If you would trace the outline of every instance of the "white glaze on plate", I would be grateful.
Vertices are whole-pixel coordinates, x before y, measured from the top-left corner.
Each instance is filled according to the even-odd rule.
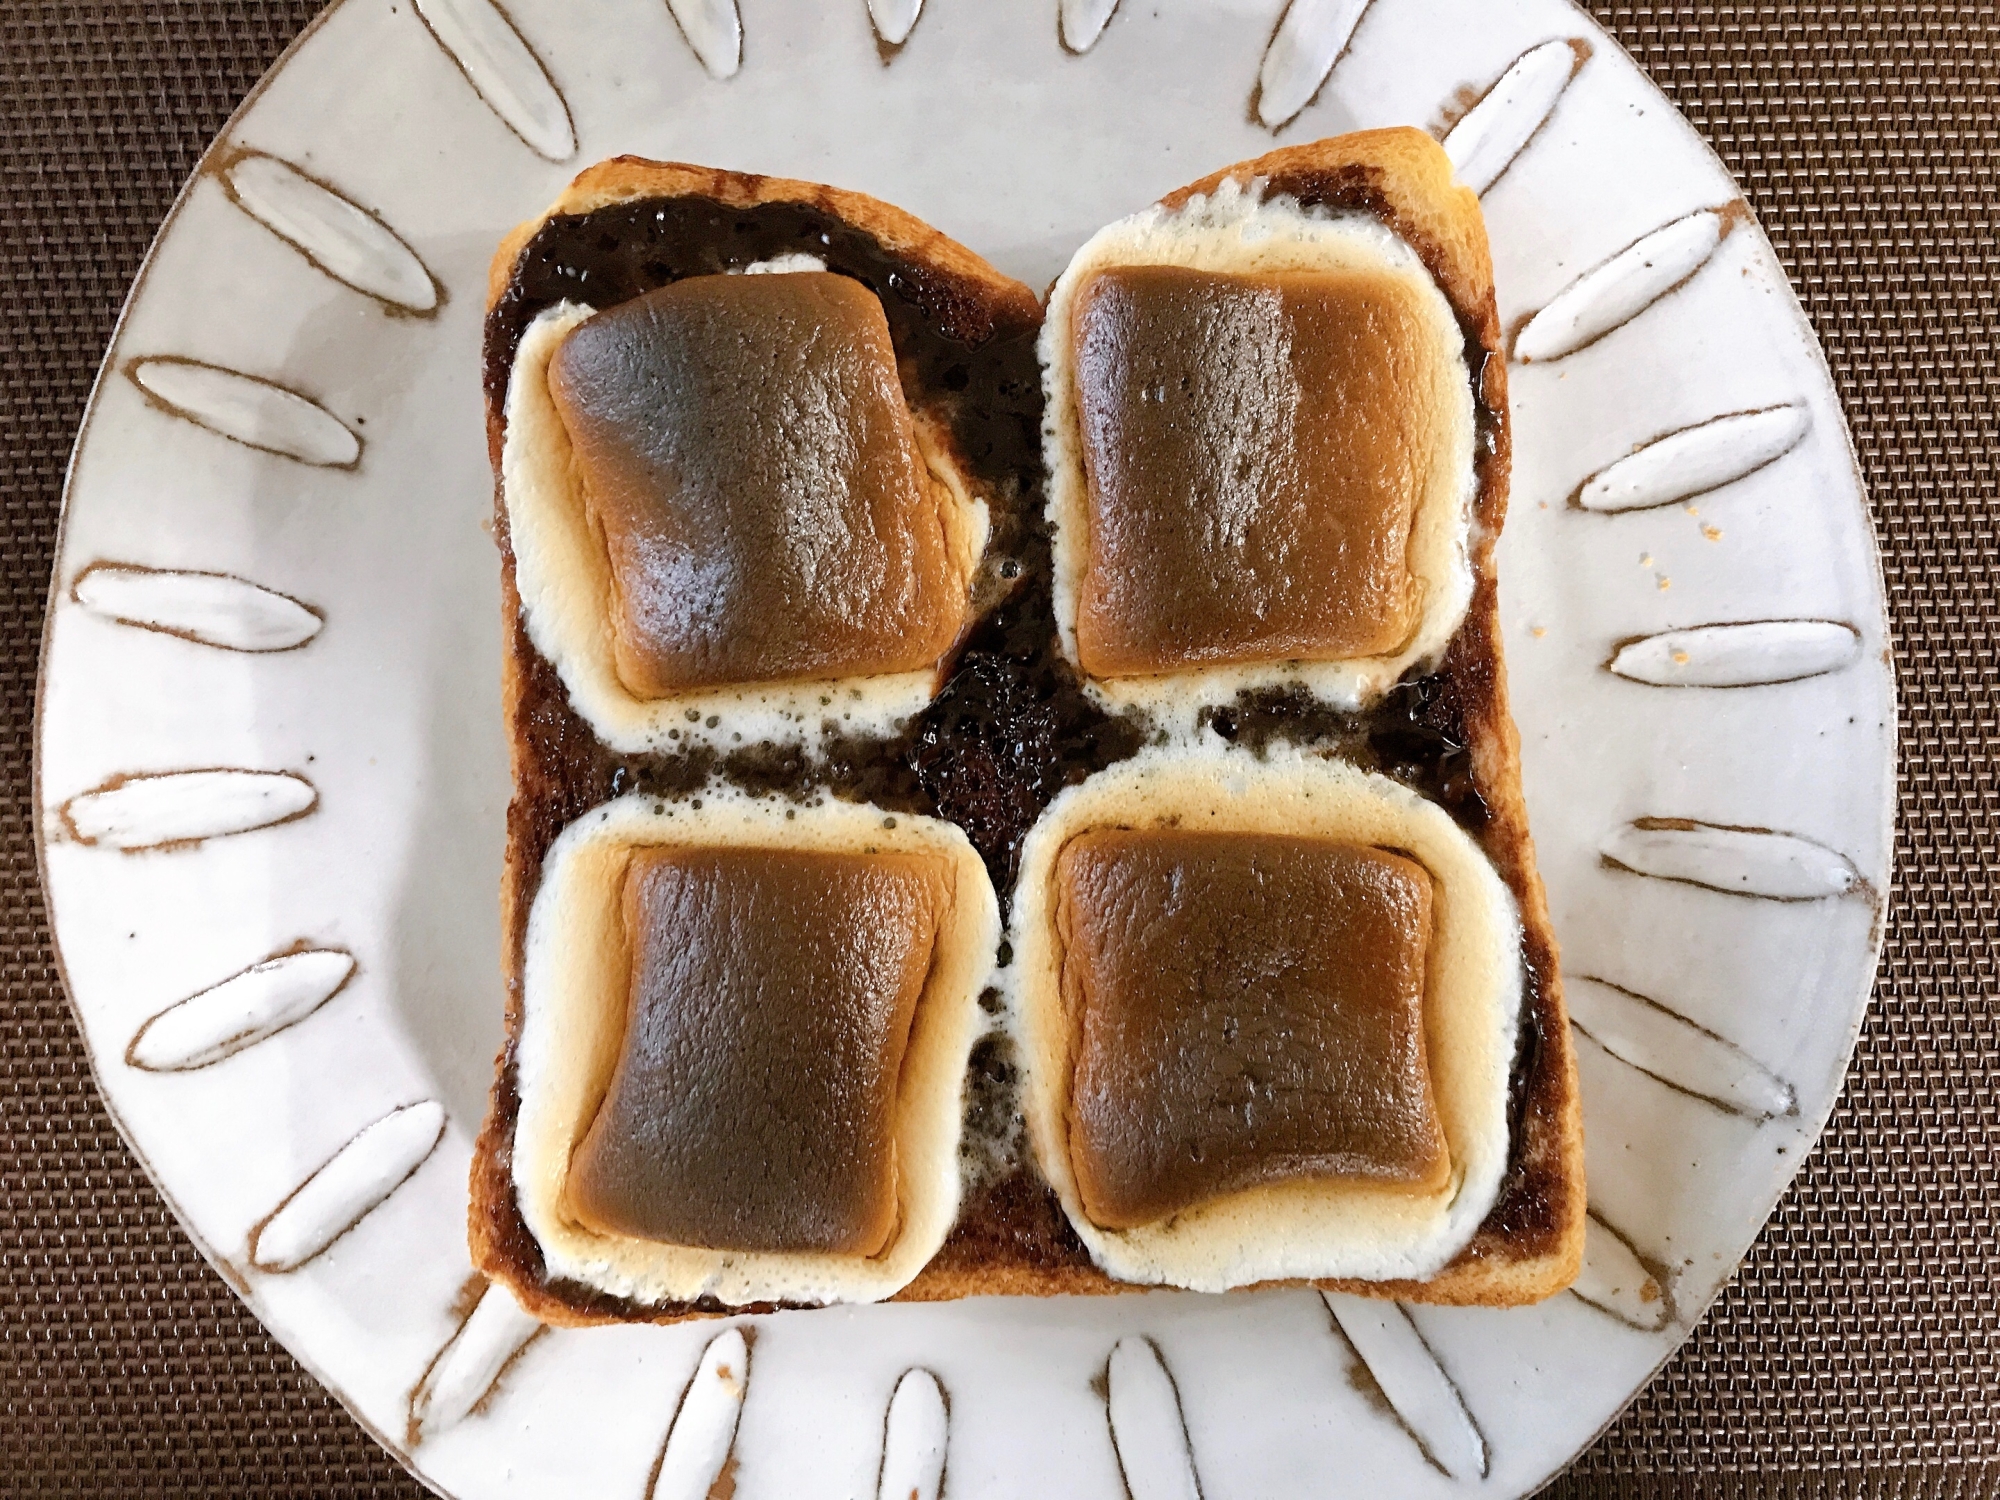
[[[1487,1445],[1463,1398],[1403,1306],[1395,1302],[1325,1292],[1326,1306],[1371,1378],[1427,1459],[1455,1480],[1472,1481],[1485,1477],[1488,1469]]]
[[[712,78],[724,81],[734,76],[741,64],[742,28],[735,0],[666,0],[689,46]],[[910,6],[910,23],[914,24],[916,5],[910,5],[909,0],[870,0],[871,17],[878,3],[894,8]]]
[[[683,1393],[647,1496],[649,1500],[707,1500],[730,1457],[750,1374],[748,1345],[740,1328],[730,1327],[709,1342]]]
[[[1602,512],[1641,510],[1691,499],[1750,475],[1797,447],[1810,427],[1810,415],[1803,405],[1785,403],[1761,409],[1727,414],[1660,436],[1585,480],[1573,498],[1581,509]]]
[[[922,1368],[907,1371],[897,1383],[885,1417],[882,1464],[876,1500],[938,1500],[947,1463],[949,1419],[945,1396],[934,1375]]]
[[[1595,978],[1566,976],[1565,997],[1573,1027],[1612,1056],[1670,1086],[1758,1122],[1796,1109],[1796,1090],[1726,1038],[1675,1013],[1660,1002]]]
[[[256,151],[242,151],[218,170],[218,177],[233,202],[334,279],[393,308],[420,315],[433,314],[440,302],[440,288],[413,250],[381,220],[289,163]]]
[[[1513,356],[1523,363],[1552,361],[1578,351],[1626,324],[1699,271],[1720,246],[1734,222],[1720,209],[1704,209],[1653,231],[1579,279],[1529,319],[1514,337]]]
[[[1571,1291],[1576,1297],[1641,1331],[1657,1332],[1666,1327],[1673,1316],[1669,1290],[1643,1263],[1631,1244],[1594,1213],[1586,1218],[1586,1235],[1582,1267]]]
[[[1337,62],[1371,0],[1290,0],[1283,18],[1271,40],[1259,70],[1256,103],[1257,117],[1273,132],[1286,125],[1310,103]]]
[[[509,15],[491,0],[412,0],[416,13],[483,102],[530,149],[551,162],[564,163],[576,154],[576,139],[569,108],[550,77],[548,69],[525,40]]]
[[[127,852],[196,845],[205,840],[248,832],[305,816],[317,805],[317,792],[304,777],[287,772],[218,768],[117,776],[97,788],[70,798],[59,810],[64,829],[78,844]]]
[[[155,1072],[177,1072],[206,1067],[255,1045],[313,1014],[345,986],[357,967],[352,955],[339,949],[303,949],[270,957],[190,996],[147,1020],[135,1033],[124,1055],[129,1066]]]
[[[1645,818],[1618,830],[1605,841],[1602,851],[1607,863],[1633,873],[1701,886],[1736,895],[1787,901],[1818,900],[1847,894],[1862,882],[1848,858],[1809,839],[1768,830],[1715,825],[1681,819]]]
[[[1588,43],[1560,37],[1524,52],[1447,134],[1442,142],[1460,181],[1476,193],[1485,194],[1550,118],[1566,88],[1591,55]]]
[[[406,1435],[411,1447],[456,1425],[489,1398],[505,1370],[544,1329],[539,1321],[521,1309],[505,1287],[487,1284],[470,1313],[436,1357],[411,1394]]]
[[[394,1110],[367,1125],[318,1170],[292,1190],[268,1216],[251,1229],[247,1257],[254,1268],[273,1274],[298,1270],[358,1224],[409,1179],[434,1151],[444,1133],[445,1111],[436,1101],[426,1100]]]
[[[323,617],[310,605],[232,575],[95,562],[78,575],[70,590],[71,599],[94,615],[122,624],[174,636],[198,644],[251,653],[290,651],[310,641],[324,625]]]
[[[1606,664],[1608,670],[1624,678],[1654,686],[1723,688],[1783,684],[1843,669],[1859,658],[1860,632],[1843,622],[1816,620],[1769,620],[1705,625],[1666,632],[1624,643]]]
[[[871,22],[884,44],[891,47],[899,47],[905,43],[921,12],[923,0],[867,0],[867,7]]]
[[[1068,49],[1079,54],[1087,52],[1095,45],[1118,6],[1120,0],[1059,0],[1059,26],[1062,43]]]
[[[1126,1337],[1113,1348],[1104,1375],[1107,1416],[1121,1473],[1130,1500],[1202,1500],[1202,1490],[1194,1467],[1177,1388],[1154,1342],[1142,1337]]]
[[[333,468],[351,468],[359,462],[362,446],[358,435],[313,400],[274,382],[188,358],[161,355],[136,360],[127,371],[134,383],[164,410],[239,443],[312,465]]]

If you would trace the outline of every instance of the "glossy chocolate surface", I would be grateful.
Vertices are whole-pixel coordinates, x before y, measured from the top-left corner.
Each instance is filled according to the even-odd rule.
[[[612,580],[614,657],[625,686],[641,698],[712,686],[864,676],[922,669],[936,662],[956,635],[966,607],[966,576],[947,551],[941,493],[921,464],[881,303],[851,277],[806,272],[691,277],[601,311],[568,333],[550,363],[550,393],[568,431],[588,510],[606,545]]]
[[[1435,399],[1439,355],[1418,289],[1405,277],[1374,270],[1228,275],[1165,265],[1099,270],[1078,292],[1071,329],[1088,489],[1087,545],[1076,623],[1080,659],[1092,676],[1142,675],[1225,663],[1339,659],[1394,654],[1416,628],[1423,595],[1407,558],[1412,523],[1450,417]]]
[[[1304,1179],[1378,1182],[1431,1193],[1448,1180],[1449,1162],[1425,1057],[1425,960],[1431,927],[1432,880],[1421,866],[1401,855],[1350,843],[1265,834],[1106,829],[1081,834],[1062,849],[1056,872],[1064,1007],[1076,1030],[1068,1112],[1070,1158],[1086,1214],[1105,1229],[1132,1228],[1258,1184]]]
[[[605,1099],[572,1161],[568,1201],[579,1222],[598,1231],[718,1250],[875,1254],[889,1241],[897,1215],[896,1106],[904,1051],[950,895],[942,860],[924,856],[714,848],[638,850],[632,856],[622,891],[630,976],[623,1047]]]

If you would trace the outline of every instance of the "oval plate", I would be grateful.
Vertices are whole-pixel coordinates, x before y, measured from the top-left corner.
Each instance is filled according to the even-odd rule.
[[[1872,978],[1889,867],[1894,705],[1879,567],[1838,403],[1801,309],[1724,169],[1612,42],[1561,0],[1179,0],[981,5],[962,0],[727,1],[348,0],[329,9],[258,88],[185,190],[132,295],[92,402],[71,475],[43,667],[37,794],[46,891],[71,993],[110,1108],[193,1237],[273,1332],[427,1483],[452,1496],[701,1494],[727,1468],[740,1495],[1074,1495],[1524,1494],[1584,1446],[1671,1351],[1734,1269],[1831,1108]],[[1501,552],[1506,640],[1537,845],[1578,1006],[1590,1173],[1590,1255],[1575,1292],[1521,1311],[1409,1309],[1294,1292],[845,1308],[719,1325],[543,1332],[470,1272],[464,1236],[466,1169],[502,1027],[496,892],[507,782],[478,353],[487,262],[497,239],[588,162],[623,151],[831,181],[900,203],[1038,286],[1095,227],[1208,170],[1286,142],[1401,121],[1437,129],[1484,197],[1516,363],[1514,507]]]

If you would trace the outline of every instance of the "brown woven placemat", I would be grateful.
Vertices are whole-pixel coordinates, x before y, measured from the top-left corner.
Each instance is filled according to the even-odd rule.
[[[2000,575],[1996,555],[1995,144],[2000,141],[2000,15],[1992,4],[1822,4],[1593,5],[1726,159],[1773,236],[1825,344],[1852,423],[1881,535],[1904,692],[1898,878],[1877,997],[1833,1122],[1728,1292],[1649,1389],[1552,1492],[1567,1497],[2000,1494],[1995,1272],[2000,1270],[2000,1110],[1984,1079],[2000,1048],[1990,1000],[1995,982]],[[63,468],[90,381],[135,268],[180,183],[240,97],[318,8],[310,3],[0,3],[0,1494],[412,1497],[423,1493],[269,1337],[188,1244],[113,1130],[97,1098],[52,960],[31,847],[30,715]]]

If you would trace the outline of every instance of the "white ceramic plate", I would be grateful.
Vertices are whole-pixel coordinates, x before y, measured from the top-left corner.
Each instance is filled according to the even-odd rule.
[[[58,945],[105,1097],[192,1235],[275,1334],[428,1483],[452,1495],[701,1495],[730,1454],[738,1496],[931,1495],[944,1465],[954,1497],[1525,1493],[1581,1449],[1670,1351],[1734,1268],[1831,1107],[1872,976],[1889,861],[1893,703],[1879,571],[1838,404],[1801,310],[1723,168],[1614,45],[1563,0],[1292,0],[1129,0],[1061,0],[933,0],[896,51],[917,0],[745,0],[640,0],[518,0],[510,21],[487,0],[343,0],[292,49],[230,125],[163,230],[116,335],[74,461],[46,648],[38,768],[44,868]],[[1408,1309],[1293,1292],[831,1309],[764,1320],[542,1334],[471,1275],[464,1238],[466,1168],[501,1030],[496,889],[507,783],[498,694],[499,606],[477,373],[486,264],[496,240],[588,162],[623,151],[827,180],[896,201],[1040,286],[1093,228],[1208,170],[1284,142],[1399,121],[1443,129],[1483,94],[1449,146],[1485,194],[1504,318],[1516,325],[1514,506],[1502,550],[1503,611],[1529,800],[1582,1040],[1592,1231],[1577,1292],[1524,1311]]]

